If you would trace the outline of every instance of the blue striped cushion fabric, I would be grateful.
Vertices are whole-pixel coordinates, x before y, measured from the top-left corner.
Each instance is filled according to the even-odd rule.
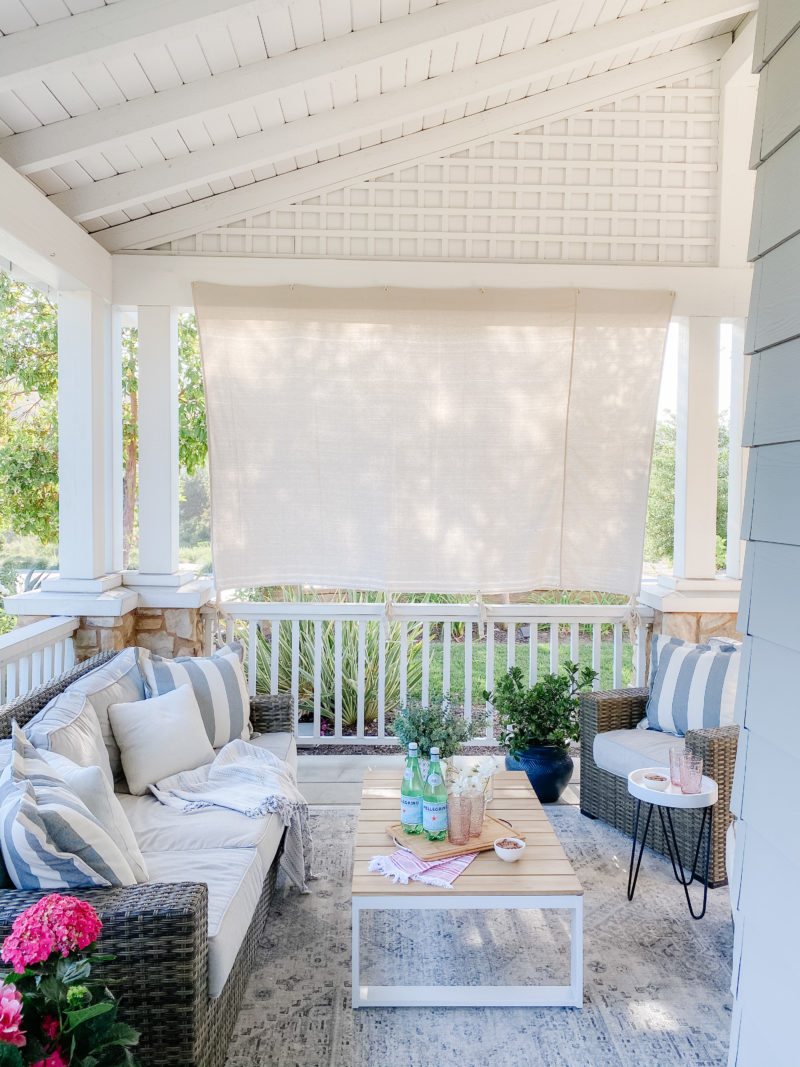
[[[688,730],[732,724],[741,648],[735,643],[711,642],[705,644],[694,644],[664,635],[655,635],[652,642],[651,655],[650,694],[647,707],[648,727],[682,737]]]
[[[182,657],[167,659],[154,655],[142,659],[141,664],[150,696],[161,696],[186,684],[191,686],[200,709],[205,729],[213,748],[218,749],[235,738],[250,739],[249,713],[249,696],[240,656],[241,645],[236,643],[225,646],[212,656],[206,658]]]
[[[88,808],[67,785],[63,778],[39,756],[38,752],[14,722],[10,761],[0,777],[0,844],[8,872],[15,886],[22,889],[61,889],[88,886],[123,886],[137,883],[132,869],[116,843]]]
[[[70,686],[51,701],[31,719],[25,728],[25,734],[35,748],[55,752],[71,760],[80,766],[97,766],[102,770],[112,787],[114,779],[107,749],[98,717],[88,695]]]

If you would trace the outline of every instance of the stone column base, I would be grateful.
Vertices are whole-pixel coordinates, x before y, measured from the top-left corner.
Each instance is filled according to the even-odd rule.
[[[161,608],[147,607],[137,609],[125,615],[116,617],[80,617],[80,626],[74,636],[75,659],[80,662],[104,651],[119,651],[133,645],[142,646],[163,657],[203,655],[205,622],[198,607],[174,608]]]

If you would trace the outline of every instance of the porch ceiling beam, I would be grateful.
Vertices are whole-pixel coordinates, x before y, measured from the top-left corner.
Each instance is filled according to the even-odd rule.
[[[223,111],[235,105],[274,97],[295,85],[325,81],[347,69],[356,69],[424,45],[434,46],[438,41],[557,2],[553,0],[461,0],[457,3],[446,3],[281,55],[80,116],[69,118],[11,136],[0,142],[0,156],[25,174],[125,143],[128,137],[172,127],[187,119]],[[582,0],[567,0],[577,10]]]
[[[231,222],[252,211],[265,211],[279,204],[289,202],[426,157],[451,152],[500,133],[601,105],[624,93],[654,87],[699,69],[705,69],[720,59],[730,45],[730,34],[726,34],[498,107],[308,167],[299,169],[95,233],[94,238],[110,251],[144,248]]]
[[[46,197],[28,180],[0,160],[0,256],[29,277],[54,289],[90,289],[108,301],[111,296],[111,257],[80,227],[47,201]]]
[[[55,194],[51,201],[75,220],[87,220],[281,160],[333,146],[354,136],[373,134],[419,116],[451,108],[548,77],[592,61],[611,61],[624,50],[652,45],[674,33],[694,31],[720,20],[722,11],[732,12],[731,0],[671,0],[666,4],[542,44],[535,48],[512,53],[402,89],[383,94],[160,163]]]
[[[181,28],[191,27],[204,28],[223,24],[231,15],[263,11],[265,4],[256,0],[118,0],[112,4],[53,21],[0,38],[0,91],[12,89],[21,83],[47,79],[54,74],[69,72],[92,63],[103,62],[120,54],[129,54],[137,48],[170,42]],[[285,6],[290,0],[272,0],[273,4]]]

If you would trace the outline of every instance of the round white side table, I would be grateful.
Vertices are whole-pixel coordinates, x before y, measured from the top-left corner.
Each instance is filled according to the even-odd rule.
[[[712,809],[718,798],[718,790],[716,782],[706,776],[702,777],[700,793],[686,794],[670,784],[663,790],[652,789],[644,783],[645,774],[662,774],[669,780],[669,768],[654,767],[635,770],[628,775],[628,791],[637,801],[629,871],[627,896],[629,901],[633,899],[653,808],[657,809],[663,832],[666,840],[675,878],[683,887],[689,911],[694,919],[701,919],[706,912],[712,829]],[[689,878],[687,880],[672,820],[672,809],[703,809],[702,817]],[[697,864],[707,823],[704,887],[702,909],[696,914],[689,893],[689,886],[695,881]],[[644,829],[637,859],[636,850],[642,803],[648,806]]]

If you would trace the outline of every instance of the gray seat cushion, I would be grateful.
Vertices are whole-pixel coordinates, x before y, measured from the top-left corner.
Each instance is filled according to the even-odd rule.
[[[208,907],[208,945],[209,995],[213,998],[221,993],[253,916],[263,888],[264,876],[263,866],[256,850],[247,848],[207,849],[200,851],[184,851],[156,852],[145,854],[151,883],[195,882],[207,884],[209,890]]]
[[[684,739],[657,730],[643,729],[624,729],[598,733],[595,737],[593,745],[593,755],[596,766],[626,780],[632,771],[647,767],[669,767],[669,751],[672,746],[684,747]]]

